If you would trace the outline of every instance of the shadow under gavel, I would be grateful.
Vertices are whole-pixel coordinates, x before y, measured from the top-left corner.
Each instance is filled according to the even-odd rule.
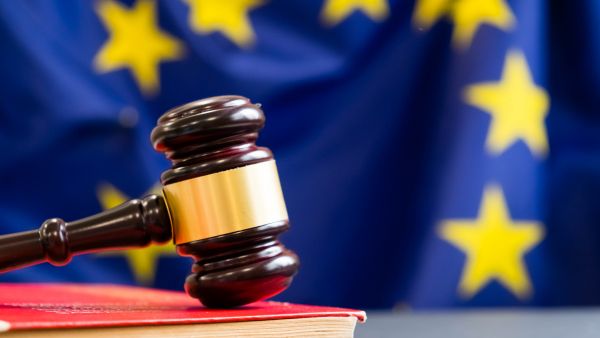
[[[152,195],[127,202],[115,208],[84,219],[68,222],[55,218],[46,221],[36,230],[0,236],[0,271],[4,272],[44,262],[60,265],[68,264],[73,255],[149,245],[174,240],[179,254],[194,257],[192,272],[186,279],[185,286],[187,293],[209,307],[235,307],[274,296],[287,288],[298,269],[298,257],[279,242],[278,236],[290,227],[273,155],[268,149],[254,145],[265,119],[259,106],[240,96],[219,96],[192,102],[165,112],[152,132],[151,139],[156,150],[164,153],[172,163],[172,167],[161,174],[164,196]]]

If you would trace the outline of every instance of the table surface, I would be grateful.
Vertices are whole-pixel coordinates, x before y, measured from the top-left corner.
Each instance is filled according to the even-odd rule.
[[[540,338],[569,337],[583,338],[600,337],[600,309],[589,308],[587,309],[531,310],[462,310],[443,312],[391,313],[367,311],[368,318],[366,323],[357,324],[355,337],[360,338],[398,337],[417,338],[482,338]]]

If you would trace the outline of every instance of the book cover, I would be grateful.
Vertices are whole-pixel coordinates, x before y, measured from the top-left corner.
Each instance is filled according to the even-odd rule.
[[[355,317],[362,322],[367,318],[365,312],[350,309],[303,305],[269,301],[254,303],[243,307],[231,309],[208,309],[182,292],[169,291],[127,286],[83,284],[0,284],[0,331],[70,328],[87,328],[187,324],[231,323],[236,322],[307,318],[316,317]]]

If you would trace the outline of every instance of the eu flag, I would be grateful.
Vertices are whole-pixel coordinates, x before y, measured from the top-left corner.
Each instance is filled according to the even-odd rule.
[[[600,304],[600,120],[598,96],[600,85],[600,3],[492,0],[292,0],[70,1],[0,1],[0,139],[2,143],[0,213],[2,234],[34,228],[50,216],[75,220],[160,189],[158,178],[169,163],[152,149],[148,137],[158,117],[169,108],[204,97],[227,94],[241,94],[261,103],[268,121],[258,143],[270,147],[275,154],[293,228],[282,240],[301,257],[302,267],[292,287],[278,298],[295,302],[369,308],[404,306],[415,308],[478,306],[541,306]],[[46,264],[4,274],[0,281],[53,281],[139,284],[179,290],[191,264],[169,245],[76,257],[66,268],[56,268]]]

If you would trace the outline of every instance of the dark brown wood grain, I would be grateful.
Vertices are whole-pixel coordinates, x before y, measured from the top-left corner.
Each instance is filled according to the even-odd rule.
[[[67,264],[71,259],[73,255],[132,247],[142,247],[155,243],[164,243],[172,238],[169,218],[164,200],[161,196],[150,195],[142,199],[135,199],[127,202],[117,207],[87,218],[72,222],[66,222],[58,218],[50,219],[44,222],[38,230],[0,236],[0,271],[3,272],[44,262],[48,262],[58,266]]]
[[[246,98],[238,96],[221,96],[197,101],[172,109],[160,118],[151,138],[156,150],[164,153],[172,162],[172,168],[164,172],[161,178],[164,185],[192,178],[270,160],[274,157],[268,148],[255,146],[256,139],[265,122],[264,114],[258,105],[253,104]],[[298,257],[279,242],[278,236],[289,228],[288,221],[281,221],[211,238],[178,245],[179,254],[195,257],[196,261],[185,283],[185,288],[190,296],[200,299],[203,304],[214,307],[227,307],[238,306],[270,297],[286,289],[299,267]]]
[[[253,104],[246,98],[238,96],[218,96],[197,101],[172,109],[159,118],[156,128],[152,131],[151,139],[155,149],[165,154],[172,164],[172,168],[164,172],[161,177],[161,182],[165,185],[192,178],[270,160],[274,157],[269,149],[256,146],[255,142],[258,137],[259,130],[264,126],[265,120],[263,112],[258,105]]]

